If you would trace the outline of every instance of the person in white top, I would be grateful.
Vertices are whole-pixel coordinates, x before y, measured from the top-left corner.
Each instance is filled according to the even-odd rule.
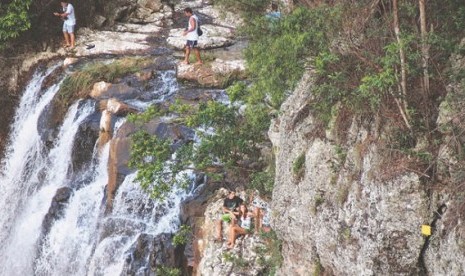
[[[65,42],[65,47],[69,47],[74,48],[75,46],[75,38],[74,31],[76,23],[76,19],[73,5],[70,3],[65,1],[61,1],[61,5],[63,10],[63,13],[54,13],[54,15],[59,17],[64,21],[63,24],[63,31]]]
[[[193,14],[193,12],[191,8],[185,8],[184,11],[184,15],[189,18],[188,24],[188,28],[183,32],[183,36],[186,36],[187,39],[185,47],[185,58],[183,62],[185,64],[189,64],[189,58],[191,50],[192,48],[194,51],[197,59],[197,63],[195,64],[201,64],[203,63],[201,59],[200,52],[197,46],[197,42],[199,38],[197,30],[198,28],[198,18],[197,16]]]

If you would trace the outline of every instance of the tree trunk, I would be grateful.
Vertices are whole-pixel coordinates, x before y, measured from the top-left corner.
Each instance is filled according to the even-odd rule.
[[[393,0],[393,17],[394,31],[399,47],[400,66],[401,71],[400,90],[400,100],[402,104],[399,108],[402,115],[406,124],[409,129],[411,128],[409,121],[407,110],[407,104],[406,100],[407,92],[407,82],[406,61],[405,54],[400,34],[399,20],[398,13],[398,0]]]
[[[426,97],[429,93],[430,88],[429,79],[429,70],[428,66],[429,60],[429,48],[427,40],[428,36],[426,24],[426,17],[425,4],[426,0],[419,0],[420,21],[421,41],[422,62],[423,74],[423,91]]]

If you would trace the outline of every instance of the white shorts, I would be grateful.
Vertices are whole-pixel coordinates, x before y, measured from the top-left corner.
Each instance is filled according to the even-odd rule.
[[[70,33],[74,33],[74,31],[75,25],[69,25],[65,23],[63,25],[63,32]]]

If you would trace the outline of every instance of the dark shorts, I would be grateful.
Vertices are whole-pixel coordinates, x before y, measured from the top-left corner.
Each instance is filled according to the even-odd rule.
[[[187,40],[186,45],[184,46],[191,48],[189,49],[196,48],[197,48],[197,41]]]

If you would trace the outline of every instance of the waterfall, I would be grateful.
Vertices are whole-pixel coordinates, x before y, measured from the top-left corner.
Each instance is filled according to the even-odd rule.
[[[139,235],[146,234],[152,237],[162,233],[171,233],[177,231],[179,224],[179,211],[181,203],[188,195],[187,191],[180,189],[173,189],[167,197],[165,201],[161,203],[148,198],[147,195],[134,181],[136,173],[126,177],[118,191],[114,203],[114,209],[112,215],[106,217],[103,223],[107,229],[118,225],[114,231],[119,235],[111,235],[103,239],[97,247],[90,265],[89,275],[120,275],[123,270],[125,260],[130,253],[128,252],[132,245],[136,243]],[[148,259],[145,268],[150,270]]]
[[[105,188],[108,182],[109,143],[101,150],[94,149],[92,160],[87,160],[88,164],[83,172],[74,171],[72,165],[72,151],[81,124],[96,111],[96,104],[93,100],[77,101],[69,109],[52,146],[43,143],[38,130],[39,119],[49,105],[60,88],[61,82],[42,90],[43,81],[56,69],[56,66],[43,72],[39,71],[33,76],[22,97],[13,122],[5,157],[1,162],[0,181],[0,207],[2,211],[0,218],[0,276],[21,275],[126,275],[125,265],[133,247],[141,236],[153,238],[162,233],[174,233],[179,227],[179,212],[182,201],[190,194],[186,190],[173,189],[164,202],[158,202],[149,198],[135,181],[135,173],[128,175],[118,189],[113,202],[113,209],[109,214],[105,214]],[[44,219],[49,211],[55,195],[60,188],[70,189],[71,194],[64,206],[61,215],[52,222],[45,233],[43,229]],[[173,72],[169,71],[159,75],[160,85],[154,88],[155,98],[149,98],[150,103],[157,102],[173,94],[178,89]],[[150,271],[150,264],[148,258],[138,271]],[[124,119],[116,119],[115,132],[123,124]],[[195,177],[190,173],[191,180]],[[80,183],[74,183],[77,178]]]
[[[38,182],[37,175],[33,175],[30,167],[32,163],[43,164],[41,148],[42,147],[37,128],[37,124],[39,116],[58,90],[58,84],[51,87],[40,97],[42,83],[45,79],[56,67],[45,72],[36,72],[29,84],[26,88],[16,112],[12,127],[10,138],[5,157],[1,164],[0,183],[0,207],[2,210],[2,216],[0,216],[0,224],[1,228],[0,235],[0,259],[2,259],[2,251],[5,247],[6,239],[10,232],[14,218],[28,196],[36,189]]]
[[[32,275],[32,265],[36,256],[36,244],[41,232],[41,227],[43,219],[50,207],[51,201],[57,189],[67,184],[68,170],[71,162],[71,151],[73,146],[74,138],[80,124],[88,116],[96,109],[91,103],[78,110],[79,103],[75,103],[70,109],[59,132],[58,139],[53,148],[46,157],[38,148],[35,160],[30,160],[29,168],[30,178],[22,179],[24,186],[31,190],[24,195],[20,196],[24,198],[22,206],[19,206],[14,219],[12,222],[10,234],[2,249],[0,264],[2,268],[2,275]],[[13,202],[15,200],[14,196],[21,193],[21,190],[11,195],[9,202]],[[35,142],[37,147],[41,145],[40,141],[36,132]],[[39,180],[38,174],[46,174]]]

